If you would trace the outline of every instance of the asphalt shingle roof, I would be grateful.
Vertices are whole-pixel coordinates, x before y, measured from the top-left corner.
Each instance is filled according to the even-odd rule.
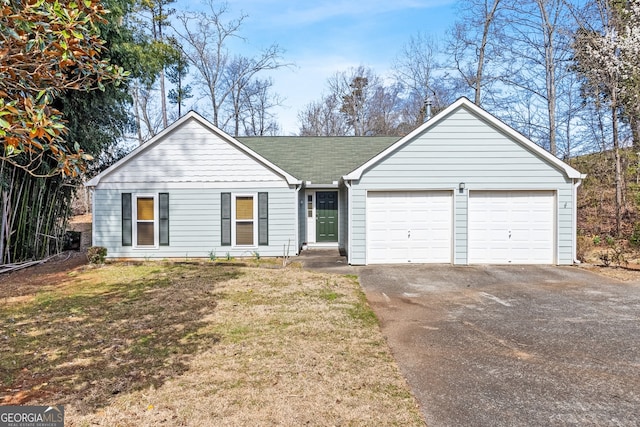
[[[354,170],[398,140],[398,137],[238,137],[239,141],[274,164],[300,180],[309,181],[313,184],[331,184],[342,176]]]

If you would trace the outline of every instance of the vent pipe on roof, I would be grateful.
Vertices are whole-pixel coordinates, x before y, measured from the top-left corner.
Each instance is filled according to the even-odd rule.
[[[428,97],[425,102],[425,117],[424,122],[428,121],[431,117],[431,112],[432,102],[430,97]]]

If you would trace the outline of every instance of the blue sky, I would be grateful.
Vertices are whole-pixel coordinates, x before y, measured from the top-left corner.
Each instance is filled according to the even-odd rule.
[[[276,71],[272,75],[275,85],[274,90],[284,98],[284,106],[276,111],[284,135],[298,133],[297,113],[312,101],[318,100],[324,91],[326,79],[336,72],[361,65],[370,67],[381,76],[388,74],[394,59],[411,36],[419,32],[442,40],[455,19],[454,0],[318,0],[313,1],[293,0],[234,0],[229,2],[229,17],[236,17],[242,12],[248,15],[240,32],[248,41],[239,47],[249,54],[276,42],[285,52],[283,59],[294,66]],[[200,8],[197,3],[183,0],[178,3],[177,9],[195,10]]]

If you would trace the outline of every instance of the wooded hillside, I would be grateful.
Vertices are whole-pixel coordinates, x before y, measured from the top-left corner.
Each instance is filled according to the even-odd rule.
[[[578,257],[585,261],[603,261],[598,259],[605,252],[612,256],[617,252],[628,261],[636,255],[640,246],[640,154],[629,148],[620,150],[623,176],[622,183],[622,194],[623,198],[620,234],[616,235],[615,182],[615,160],[612,151],[607,151],[581,156],[571,161],[571,165],[587,176],[578,190]]]

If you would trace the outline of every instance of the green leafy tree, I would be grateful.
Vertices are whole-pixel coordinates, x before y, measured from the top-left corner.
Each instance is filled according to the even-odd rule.
[[[140,77],[147,73],[145,63],[139,59],[142,52],[147,52],[144,39],[137,39],[131,27],[126,24],[126,17],[132,10],[133,0],[113,0],[73,2],[32,2],[28,4],[0,0],[0,31],[2,56],[0,63],[3,110],[0,114],[4,156],[0,161],[0,264],[43,258],[62,249],[66,221],[70,213],[71,199],[80,180],[79,172],[93,173],[123,154],[119,139],[133,125],[127,112],[131,101],[128,93],[128,82],[123,69],[131,70],[130,76]],[[108,84],[115,81],[121,84]]]
[[[18,2],[7,0],[0,0],[0,134],[3,144],[0,160],[35,175],[48,176],[58,174],[72,176],[79,175],[90,156],[83,152],[78,145],[68,146],[64,137],[68,130],[62,112],[52,105],[54,100],[67,91],[90,91],[105,88],[105,84],[120,81],[126,74],[121,67],[115,66],[103,57],[105,50],[104,41],[99,34],[98,25],[105,22],[107,12],[97,0],[71,1],[53,1]]]

